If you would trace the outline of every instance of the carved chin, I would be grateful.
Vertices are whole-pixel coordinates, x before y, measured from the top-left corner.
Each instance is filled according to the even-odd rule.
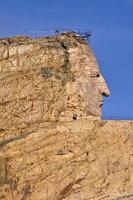
[[[95,107],[93,106],[88,109],[87,110],[87,116],[92,116],[101,117],[101,105],[96,107],[95,105]]]

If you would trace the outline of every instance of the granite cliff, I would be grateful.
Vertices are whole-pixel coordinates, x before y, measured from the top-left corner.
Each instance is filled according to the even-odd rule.
[[[73,33],[65,33],[60,35],[35,39],[20,36],[16,37],[0,39],[0,199],[5,200],[92,200],[133,200],[133,121],[106,121],[100,120],[101,116],[102,96],[109,96],[110,93],[105,81],[101,74],[95,57],[85,40]]]

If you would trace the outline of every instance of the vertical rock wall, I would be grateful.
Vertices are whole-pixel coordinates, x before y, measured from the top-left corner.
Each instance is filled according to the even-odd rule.
[[[15,136],[11,139],[4,137],[1,140],[0,149],[1,147],[0,164],[0,199],[5,200],[23,199],[30,200],[87,200],[85,199],[99,200],[104,199],[109,200],[124,199],[133,200],[133,157],[132,153],[133,149],[133,121],[100,121],[78,120],[73,122],[51,123],[43,123],[38,129],[20,136]]]
[[[64,34],[60,36],[36,39],[25,37],[4,38],[0,40],[0,199],[5,200],[90,200],[100,200],[133,199],[133,140],[133,121],[100,121],[100,105],[102,101],[101,96],[102,93],[109,95],[109,91],[100,73],[94,55],[83,39],[72,34]]]

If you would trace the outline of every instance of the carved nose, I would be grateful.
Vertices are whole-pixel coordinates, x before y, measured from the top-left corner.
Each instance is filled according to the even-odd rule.
[[[101,77],[99,81],[100,87],[100,91],[102,95],[106,97],[110,96],[110,92],[108,87],[103,77],[101,75]]]
[[[106,89],[103,93],[102,91],[102,95],[106,97],[110,96],[110,92],[109,89]]]

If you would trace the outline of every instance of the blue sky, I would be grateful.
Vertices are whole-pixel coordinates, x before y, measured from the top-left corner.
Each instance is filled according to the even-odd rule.
[[[109,0],[111,1],[103,0],[5,0],[0,2],[0,37],[10,36],[18,34],[26,34],[30,31],[54,27],[75,28],[87,29],[92,31],[93,35],[91,39],[91,46],[96,55],[101,70],[106,80],[111,91],[111,95],[109,98],[105,98],[105,102],[103,108],[103,119],[109,119],[133,119],[133,45],[133,0]]]

